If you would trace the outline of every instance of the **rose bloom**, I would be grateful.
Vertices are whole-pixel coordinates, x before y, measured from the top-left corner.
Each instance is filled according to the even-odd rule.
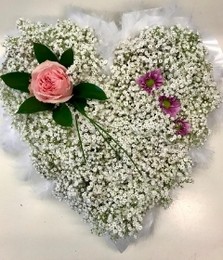
[[[31,76],[31,82],[29,88],[30,94],[40,101],[46,103],[62,103],[68,101],[72,97],[73,87],[71,81],[66,73],[67,69],[63,66],[57,62],[49,61],[47,60],[36,67],[33,71]]]

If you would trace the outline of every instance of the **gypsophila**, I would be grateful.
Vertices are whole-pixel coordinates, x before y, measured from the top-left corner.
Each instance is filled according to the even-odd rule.
[[[130,155],[137,164],[139,172],[132,164],[129,158],[120,151],[121,156],[117,155],[89,121],[78,115],[82,137],[83,144],[87,158],[87,163],[83,163],[78,137],[75,127],[66,128],[56,125],[47,111],[41,113],[29,115],[15,115],[19,104],[29,95],[1,86],[1,97],[7,110],[13,117],[13,124],[19,131],[26,142],[31,146],[33,165],[41,175],[55,183],[54,195],[61,200],[65,201],[74,209],[81,214],[85,220],[91,224],[93,231],[99,235],[108,234],[112,239],[116,239],[136,235],[142,228],[143,218],[148,210],[158,206],[167,207],[172,200],[170,190],[192,181],[191,174],[192,161],[188,154],[191,147],[203,144],[208,136],[207,115],[216,108],[220,101],[220,96],[213,80],[211,66],[206,57],[207,53],[198,34],[188,29],[177,26],[167,27],[159,26],[141,31],[137,37],[121,42],[115,51],[113,65],[111,69],[111,76],[103,75],[103,68],[106,63],[97,52],[97,44],[98,40],[91,28],[81,28],[69,21],[59,21],[54,25],[35,23],[20,19],[18,25],[20,36],[10,37],[5,41],[6,57],[2,72],[21,71],[31,72],[37,65],[32,49],[32,42],[38,41],[48,46],[59,55],[69,48],[73,48],[75,56],[74,63],[67,72],[74,84],[83,81],[89,81],[102,86],[109,98],[106,102],[89,101],[88,114],[102,124],[117,140]],[[159,103],[159,97],[173,97],[178,100],[179,108],[173,117],[171,113],[165,113]],[[148,92],[138,86],[137,81],[143,75],[147,75],[146,82],[149,87],[156,83],[150,72],[157,70],[161,73],[159,85]],[[111,141],[111,145],[118,149],[117,144]],[[77,115],[73,110],[73,116]],[[175,118],[176,113],[179,119]]]

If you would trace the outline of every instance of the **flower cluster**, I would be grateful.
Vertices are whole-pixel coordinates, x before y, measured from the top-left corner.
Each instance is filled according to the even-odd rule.
[[[171,201],[171,189],[192,181],[191,170],[193,163],[188,153],[192,146],[203,145],[209,133],[207,122],[207,115],[219,105],[220,97],[212,77],[211,66],[206,57],[207,53],[197,33],[178,26],[169,27],[159,26],[141,31],[138,36],[120,43],[116,48],[110,77],[103,74],[103,68],[106,63],[98,54],[97,39],[91,28],[82,28],[68,21],[58,21],[56,25],[49,25],[19,20],[18,25],[20,36],[8,38],[5,43],[6,51],[6,60],[3,65],[2,73],[17,71],[31,73],[38,65],[33,52],[33,42],[40,42],[47,46],[58,56],[71,47],[75,55],[74,63],[65,71],[74,86],[83,81],[102,86],[110,100],[104,102],[90,100],[85,110],[89,116],[95,118],[99,124],[95,125],[82,117],[76,111],[72,111],[73,118],[79,120],[79,129],[82,134],[82,141],[87,159],[84,163],[77,131],[75,127],[65,128],[55,123],[47,111],[31,115],[15,114],[20,104],[28,97],[28,93],[21,93],[2,85],[0,92],[4,105],[13,118],[13,123],[23,138],[31,147],[33,164],[37,171],[47,179],[55,183],[54,194],[58,199],[66,201],[73,209],[80,213],[87,222],[91,223],[93,231],[100,235],[107,234],[114,239],[136,235],[142,228],[143,218],[148,210],[158,206],[167,207]],[[105,136],[100,125],[108,130],[109,135]],[[132,157],[128,157],[117,143],[122,144],[123,149]],[[136,163],[136,168],[131,159]]]
[[[163,78],[159,69],[148,72],[146,74],[139,77],[136,82],[146,91],[150,94],[154,92],[153,89],[158,89],[162,86],[163,82]],[[159,99],[159,103],[160,107],[164,113],[170,115],[170,116],[175,118],[180,111],[181,107],[181,105],[180,100],[179,100],[174,96],[169,96],[171,97],[165,96],[160,96]],[[174,122],[176,122],[176,130],[177,134],[181,135],[185,135],[190,133],[191,129],[190,130],[190,125],[187,121],[178,119]]]

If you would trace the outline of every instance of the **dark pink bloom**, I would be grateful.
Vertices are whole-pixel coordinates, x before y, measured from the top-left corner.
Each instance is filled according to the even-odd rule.
[[[159,88],[163,85],[164,79],[161,73],[160,69],[155,69],[155,70],[148,72],[145,74],[139,77],[136,81],[136,82],[139,86],[150,94],[150,93],[154,91],[154,89],[158,89]]]
[[[168,96],[170,97],[164,96],[160,96],[159,99],[159,103],[162,110],[165,114],[169,114],[172,117],[176,117],[176,116],[179,112],[181,109],[181,104],[179,99],[176,98],[178,97],[172,96]]]
[[[190,133],[191,131],[191,125],[184,119],[177,119],[176,121],[175,119],[176,133],[177,134],[183,136],[184,136]]]

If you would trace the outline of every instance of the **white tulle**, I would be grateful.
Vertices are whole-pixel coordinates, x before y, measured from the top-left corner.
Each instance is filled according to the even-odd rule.
[[[160,8],[124,13],[120,18],[120,27],[115,21],[108,21],[96,16],[71,8],[69,12],[65,16],[82,27],[92,27],[100,40],[99,48],[98,50],[103,57],[108,60],[108,65],[112,65],[113,56],[113,52],[115,48],[121,41],[134,36],[143,28],[158,25],[167,25],[180,24],[183,26],[188,26],[194,28],[191,22],[191,18],[177,16],[175,5],[168,8]],[[30,182],[34,186],[34,190],[42,197],[49,197],[53,188],[53,183],[45,180],[38,175],[33,168],[30,158],[30,149],[21,140],[19,135],[15,130],[11,128],[11,120],[4,112],[0,104],[0,119],[1,125],[0,129],[1,139],[1,144],[4,150],[10,153],[16,159],[16,173],[23,179]],[[213,65],[214,71],[214,78],[221,89],[223,74],[223,55],[216,39],[210,38],[209,36],[203,35],[203,41],[209,52],[209,58]],[[191,150],[190,154],[196,166],[203,167],[210,161],[213,153],[209,148],[204,147]],[[146,217],[145,217],[143,229],[138,236],[140,238],[145,237],[151,232],[155,218],[156,220],[157,208],[149,211]],[[209,120],[209,126],[211,127],[222,121],[223,113],[223,106],[222,106],[210,115]],[[120,240],[114,243],[121,253],[126,249],[129,244],[134,242],[135,238],[130,238]]]

